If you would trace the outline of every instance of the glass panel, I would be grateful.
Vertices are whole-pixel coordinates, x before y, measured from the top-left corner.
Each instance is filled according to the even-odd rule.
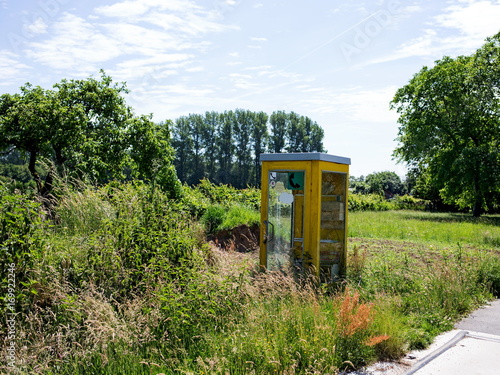
[[[321,218],[321,224],[320,229],[321,233],[320,244],[320,264],[321,274],[323,278],[335,278],[339,276],[339,272],[342,267],[343,254],[345,250],[345,223],[346,203],[345,199],[346,189],[347,175],[342,173],[326,172],[322,172],[322,179]]]
[[[295,171],[271,171],[269,174],[269,187],[268,218],[266,224],[267,231],[266,235],[267,259],[267,268],[271,270],[285,268],[297,263],[298,259],[302,259],[303,239],[303,205],[304,197],[302,188],[303,188],[304,173]]]

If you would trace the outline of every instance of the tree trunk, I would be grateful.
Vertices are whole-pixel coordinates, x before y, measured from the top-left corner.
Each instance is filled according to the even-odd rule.
[[[30,156],[28,168],[32,176],[36,183],[38,193],[41,194],[43,188],[43,184],[41,179],[39,175],[36,170],[37,152],[32,150],[30,152]]]
[[[481,191],[478,174],[476,173],[474,177],[474,195],[473,216],[476,217],[480,217],[483,212],[483,197]],[[477,167],[477,171],[479,171],[480,170],[478,165]]]
[[[473,216],[476,217],[480,217],[482,213],[482,208],[480,203],[476,202],[474,205],[473,210]]]

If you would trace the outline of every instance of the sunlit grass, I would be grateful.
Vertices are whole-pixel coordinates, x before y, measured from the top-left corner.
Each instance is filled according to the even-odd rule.
[[[467,244],[480,247],[491,247],[500,248],[500,215],[486,215],[480,218],[474,218],[468,214],[442,213],[435,213],[415,211],[396,211],[374,212],[365,211],[349,213],[349,237],[396,239],[417,242],[432,242],[444,244]]]

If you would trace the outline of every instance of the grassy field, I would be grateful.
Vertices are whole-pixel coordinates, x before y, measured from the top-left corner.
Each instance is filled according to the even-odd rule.
[[[432,243],[448,245],[461,245],[485,248],[500,248],[500,215],[485,215],[479,218],[474,218],[469,214],[443,213],[434,213],[418,211],[388,211],[374,212],[367,211],[349,213],[349,237],[379,238],[409,241],[423,243]]]
[[[240,192],[205,184],[201,190],[188,190],[183,201],[170,202],[162,193],[140,184],[61,191],[53,220],[48,218],[36,203],[20,195],[0,196],[0,225],[4,266],[16,263],[16,367],[0,364],[0,372],[16,374],[272,374],[337,374],[340,370],[358,368],[376,360],[397,358],[410,349],[426,347],[435,335],[451,328],[458,319],[500,293],[500,228],[498,215],[474,219],[464,215],[401,211],[351,213],[349,219],[348,275],[341,283],[320,285],[312,276],[281,272],[260,272],[257,267],[257,254],[221,251],[205,242],[206,234],[225,222],[218,222],[209,207],[219,206],[214,212],[226,211],[231,223],[239,222],[237,212],[244,212],[243,222],[255,221],[249,212],[258,198],[258,192]],[[2,353],[6,352],[7,340],[2,340]],[[3,317],[8,312],[3,303]],[[18,247],[22,252],[12,253]]]

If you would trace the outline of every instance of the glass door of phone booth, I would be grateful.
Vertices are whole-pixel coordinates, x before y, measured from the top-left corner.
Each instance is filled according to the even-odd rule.
[[[292,170],[288,171],[278,170],[272,170],[268,172],[268,194],[267,201],[268,213],[267,217],[264,221],[265,227],[265,236],[264,240],[267,246],[267,269],[277,269],[294,265],[296,266],[301,265],[304,254],[303,249],[304,237],[303,239],[304,201],[304,183],[305,171]]]

